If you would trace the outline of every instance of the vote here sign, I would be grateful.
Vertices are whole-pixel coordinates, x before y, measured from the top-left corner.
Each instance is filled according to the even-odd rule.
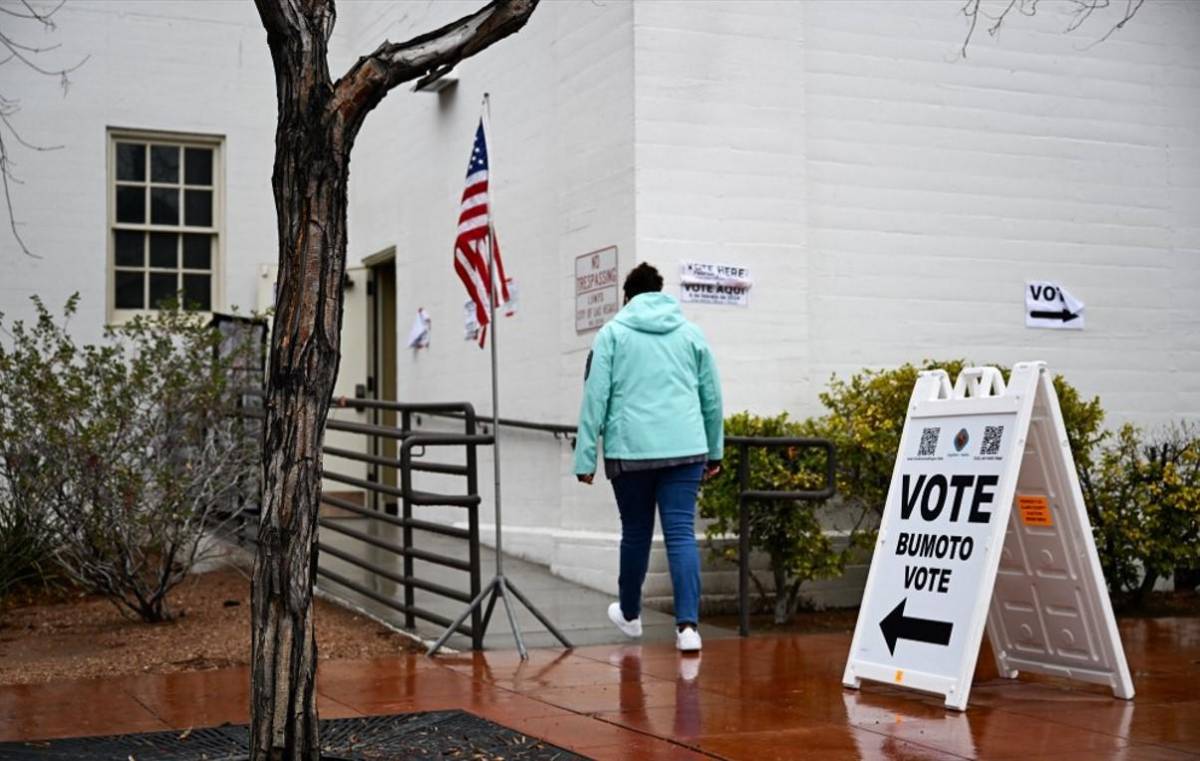
[[[952,697],[961,671],[975,663],[1010,507],[1015,477],[1014,460],[1020,462],[1019,419],[1027,406],[1011,395],[986,397],[993,382],[1003,388],[1003,379],[992,368],[979,368],[977,373],[960,378],[961,389],[951,389],[947,375],[940,372],[923,374],[916,385],[902,437],[847,668],[847,683],[856,683],[859,676],[940,692]]]
[[[962,613],[972,611],[979,596],[988,548],[998,519],[1000,481],[1013,448],[1016,413],[965,417],[932,417],[912,421],[911,435],[906,436],[906,450],[899,455],[898,489],[889,495],[887,510],[892,518],[876,559],[882,565],[873,601],[879,624],[872,638],[864,642],[863,653],[885,649],[890,657],[900,651],[911,669],[936,671],[938,665],[957,658],[963,647],[967,626]]]
[[[996,368],[964,368],[952,388],[944,371],[923,372],[914,387],[843,681],[850,688],[867,679],[943,694],[948,707],[965,710],[982,636],[986,627],[1000,675],[1014,679],[1020,671],[1054,674],[1111,686],[1116,697],[1131,698],[1133,690],[1108,598],[1053,384],[1043,363],[1017,363],[1007,385]]]

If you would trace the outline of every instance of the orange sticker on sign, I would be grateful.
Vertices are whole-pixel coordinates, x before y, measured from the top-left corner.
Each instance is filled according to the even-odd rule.
[[[1049,504],[1047,497],[1038,495],[1017,495],[1017,504],[1023,524],[1027,526],[1040,526],[1049,527],[1054,525]]]

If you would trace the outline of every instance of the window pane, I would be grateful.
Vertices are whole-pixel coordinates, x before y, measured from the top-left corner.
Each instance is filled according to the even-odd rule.
[[[115,292],[115,307],[119,309],[139,309],[143,307],[143,272],[130,272],[117,270],[114,274]]]
[[[183,279],[183,300],[186,308],[207,311],[211,308],[211,280],[209,275],[184,274]]]
[[[178,235],[170,233],[150,233],[150,266],[174,269],[178,268]]]
[[[118,180],[145,181],[145,145],[135,143],[117,143],[116,150],[117,163],[116,176]]]
[[[162,302],[177,300],[178,281],[176,273],[150,273],[150,305],[155,308],[161,308]]]
[[[145,188],[141,186],[118,186],[116,190],[116,217],[118,222],[137,223],[145,223]]]
[[[178,146],[172,146],[152,145],[151,150],[151,180],[157,182],[166,182],[179,183],[179,157],[180,150]]]
[[[196,148],[186,148],[185,153],[185,182],[189,185],[212,185],[212,171],[213,153],[212,149]]]
[[[151,188],[151,195],[152,223],[156,224],[179,225],[179,191],[174,188]]]
[[[207,190],[197,190],[187,189],[186,194],[186,225],[191,226],[208,227],[212,226],[212,192]]]
[[[115,232],[114,260],[115,266],[145,267],[144,241],[144,233],[133,231],[119,230]]]
[[[187,269],[211,269],[211,236],[204,234],[185,234],[183,238],[183,267]]]

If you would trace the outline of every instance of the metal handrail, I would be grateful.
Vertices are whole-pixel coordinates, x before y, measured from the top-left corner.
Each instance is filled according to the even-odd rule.
[[[733,436],[725,438],[726,442],[738,447],[739,454],[738,471],[738,483],[739,487],[738,508],[739,533],[738,540],[738,564],[739,636],[749,636],[749,589],[750,533],[748,502],[753,501],[819,501],[832,497],[836,491],[836,456],[832,441],[827,439],[804,437],[762,437]],[[750,474],[749,451],[752,447],[763,448],[818,448],[826,450],[825,487],[819,490],[787,491],[753,490],[749,488]]]
[[[748,504],[753,501],[766,502],[795,501],[821,501],[833,497],[836,492],[836,451],[830,439],[810,437],[765,437],[725,435],[724,442],[739,449],[739,474],[738,516],[739,528],[738,579],[739,634],[747,637],[749,633],[749,566],[750,562],[749,511]],[[749,448],[774,448],[778,447],[815,448],[825,449],[826,456],[823,488],[815,490],[783,491],[749,489]],[[577,434],[577,427],[563,424],[540,423],[510,418],[499,418],[499,424],[506,427],[546,432],[569,437]],[[427,412],[432,415],[442,417],[456,417],[451,413]]]
[[[569,437],[577,435],[577,426],[564,424],[546,423],[501,417],[498,421],[501,426],[511,428],[550,433],[554,434],[556,438],[560,436]],[[425,410],[421,412],[432,417],[441,417],[455,419],[462,419],[461,415],[457,413]],[[478,419],[484,426],[493,420],[490,415],[479,415]]]
[[[426,528],[411,516],[411,505],[448,505],[470,508],[470,533],[474,536],[477,529],[477,518],[474,508],[481,504],[475,482],[475,447],[494,444],[494,435],[475,434],[476,426],[490,421],[480,417],[469,402],[425,402],[407,403],[340,397],[331,400],[331,408],[375,409],[402,413],[405,422],[398,428],[336,420],[327,420],[327,427],[335,430],[394,438],[400,442],[400,456],[394,460],[373,455],[364,455],[333,447],[325,447],[326,454],[380,465],[397,467],[401,475],[401,487],[397,488],[331,473],[324,474],[327,478],[401,498],[404,503],[404,518],[393,520],[404,527],[404,547],[388,544],[387,548],[404,556],[405,566],[404,578],[412,579],[412,558],[424,559],[422,551],[411,548],[411,528]],[[760,437],[735,435],[725,437],[725,443],[739,449],[738,482],[739,564],[738,577],[739,635],[749,635],[749,565],[750,561],[749,502],[819,501],[831,498],[836,492],[836,452],[831,440],[811,437]],[[753,448],[779,448],[825,449],[824,485],[821,489],[790,491],[750,489],[749,450]],[[418,491],[413,488],[411,474],[413,470],[468,476],[467,495],[450,495]],[[466,446],[468,462],[467,466],[415,461],[414,449],[427,446]],[[465,421],[466,434],[432,433],[415,433],[410,426],[413,415],[428,415]],[[578,434],[577,426],[499,417],[499,426],[548,433],[570,439]],[[406,603],[392,606],[405,611],[409,627],[414,616],[436,621],[412,604],[412,585],[405,585]],[[472,589],[478,583],[475,570],[478,566],[478,539],[470,541],[471,562],[460,565],[472,568]],[[474,647],[480,647],[479,628],[473,618],[472,627],[460,630],[473,638]],[[333,530],[352,535],[359,534],[340,527],[329,526]],[[361,540],[381,546],[364,535],[357,535]],[[327,502],[343,507],[336,498]],[[352,512],[370,513],[360,507]],[[322,574],[333,579],[337,574]],[[459,567],[455,562],[443,564]]]

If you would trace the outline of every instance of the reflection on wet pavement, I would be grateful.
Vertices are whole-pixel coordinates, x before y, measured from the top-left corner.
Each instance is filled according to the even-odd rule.
[[[1138,693],[1134,702],[1115,700],[1105,689],[1047,677],[998,678],[988,652],[982,653],[969,708],[964,714],[943,709],[941,698],[868,683],[859,691],[842,689],[840,679],[850,640],[849,633],[713,640],[699,656],[680,656],[669,642],[589,646],[570,651],[535,649],[525,663],[512,651],[451,654],[432,659],[410,654],[384,659],[322,663],[318,681],[319,708],[327,717],[461,708],[597,759],[915,759],[1116,759],[1128,761],[1200,759],[1200,619],[1123,620],[1120,626]],[[248,669],[234,669],[0,688],[0,741],[195,727],[247,720]]]

